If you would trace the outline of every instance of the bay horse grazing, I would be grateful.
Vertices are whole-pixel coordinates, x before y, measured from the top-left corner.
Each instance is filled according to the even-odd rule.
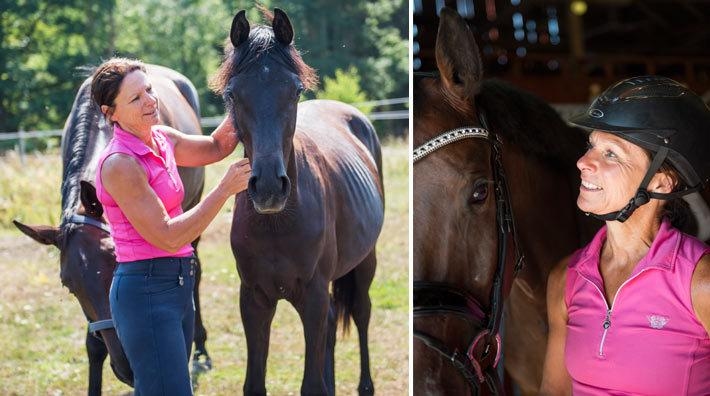
[[[60,249],[60,275],[62,283],[77,298],[90,325],[86,335],[86,345],[89,362],[89,395],[101,395],[103,363],[108,353],[112,368],[117,378],[128,385],[133,385],[133,374],[112,324],[108,295],[116,260],[108,226],[103,218],[103,210],[92,184],[95,177],[98,157],[113,136],[113,129],[106,123],[102,113],[91,97],[91,76],[82,83],[66,122],[62,137],[63,174],[61,187],[62,207],[60,226],[29,226],[14,220],[15,225],[24,233],[42,244],[53,245]],[[148,75],[159,100],[160,121],[188,134],[201,134],[198,97],[195,88],[185,76],[173,70],[158,65],[146,65]],[[206,332],[201,320],[198,288],[201,272],[198,264],[194,294],[196,312],[195,335],[195,351],[193,357],[193,371],[211,367],[211,360],[205,348]],[[204,184],[204,168],[178,168],[186,191],[182,206],[186,211],[200,201]],[[192,244],[196,248],[198,240]]]
[[[265,375],[271,324],[278,300],[285,299],[295,307],[303,323],[305,340],[305,370],[301,388],[301,394],[335,394],[334,353],[337,319],[347,328],[351,315],[359,335],[361,376],[358,389],[361,394],[372,394],[374,390],[370,373],[367,335],[371,306],[368,292],[376,267],[375,245],[383,224],[384,203],[380,146],[375,130],[364,115],[352,107],[335,101],[316,100],[299,103],[300,93],[316,84],[315,71],[305,64],[293,45],[293,28],[286,14],[277,8],[272,13],[261,9],[271,26],[258,25],[251,29],[243,10],[234,17],[223,63],[213,81],[213,87],[223,95],[227,109],[231,112],[253,172],[246,193],[237,194],[231,234],[231,242],[241,280],[240,307],[247,343],[248,355],[244,394],[266,394]]]
[[[541,100],[499,81],[482,80],[481,61],[473,35],[463,19],[453,9],[445,8],[441,11],[435,53],[439,74],[415,79],[414,93],[413,242],[414,320],[414,389],[416,394],[504,394],[495,368],[500,352],[499,326],[504,296],[506,305],[503,344],[505,370],[526,396],[538,393],[546,344],[546,282],[548,273],[555,264],[590,238],[598,225],[580,215],[575,206],[579,180],[575,162],[585,149],[586,135],[564,123],[553,109]],[[513,277],[524,254],[525,266]]]

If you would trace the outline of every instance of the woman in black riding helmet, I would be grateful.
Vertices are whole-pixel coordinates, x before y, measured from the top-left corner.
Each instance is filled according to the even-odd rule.
[[[594,101],[587,112],[573,118],[571,122],[589,131],[589,149],[576,163],[581,173],[580,192],[577,203],[581,210],[607,222],[588,245],[576,252],[551,273],[548,283],[548,314],[550,327],[541,394],[607,395],[612,394],[677,395],[698,395],[710,392],[710,246],[677,230],[669,221],[668,208],[684,195],[701,190],[710,178],[710,111],[698,96],[677,82],[663,77],[647,76],[624,80],[610,87]]]

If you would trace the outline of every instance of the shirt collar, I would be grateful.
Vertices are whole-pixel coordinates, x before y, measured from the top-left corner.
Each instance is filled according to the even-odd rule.
[[[120,127],[118,123],[114,123],[114,139],[120,141],[124,146],[138,155],[144,155],[152,152],[152,150],[141,140],[136,136],[124,130]]]
[[[673,271],[678,252],[680,247],[681,233],[672,226],[667,218],[664,218],[658,232],[645,256],[641,259],[632,272],[631,277],[646,269],[651,268],[668,271]],[[597,233],[591,242],[580,251],[578,258],[575,262],[571,263],[570,268],[576,268],[579,273],[591,279],[601,278],[599,271],[599,266],[601,249],[606,238],[607,228],[605,224]]]

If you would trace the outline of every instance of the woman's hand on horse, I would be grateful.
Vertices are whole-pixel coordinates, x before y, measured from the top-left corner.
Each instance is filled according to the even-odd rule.
[[[251,176],[251,167],[248,159],[245,158],[232,164],[228,169],[222,179],[220,185],[230,196],[241,192],[247,189],[248,183]]]

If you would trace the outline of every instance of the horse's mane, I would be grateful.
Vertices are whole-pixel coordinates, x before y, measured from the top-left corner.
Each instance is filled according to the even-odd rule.
[[[86,82],[82,86],[76,98],[71,112],[64,129],[63,142],[63,172],[61,190],[62,221],[68,216],[75,212],[80,203],[80,181],[83,175],[88,151],[92,146],[90,142],[92,131],[97,131],[101,113],[91,97],[90,84]]]
[[[514,87],[500,80],[491,79],[481,82],[479,92],[475,97],[475,102],[478,109],[483,110],[490,129],[497,132],[507,141],[519,147],[523,153],[544,160],[567,170],[571,164],[573,170],[577,159],[582,155],[585,147],[586,137],[582,131],[567,124],[552,107],[541,99],[529,93]]]
[[[296,72],[305,89],[314,89],[318,82],[318,78],[315,70],[304,62],[299,52],[292,43],[287,46],[277,42],[271,26],[257,25],[250,30],[248,41],[235,50],[229,37],[225,41],[224,59],[216,73],[210,81],[210,86],[217,94],[222,94],[230,79],[233,75],[245,70],[262,56],[272,55],[282,64]],[[273,14],[261,7],[262,15],[270,24],[273,20]]]

